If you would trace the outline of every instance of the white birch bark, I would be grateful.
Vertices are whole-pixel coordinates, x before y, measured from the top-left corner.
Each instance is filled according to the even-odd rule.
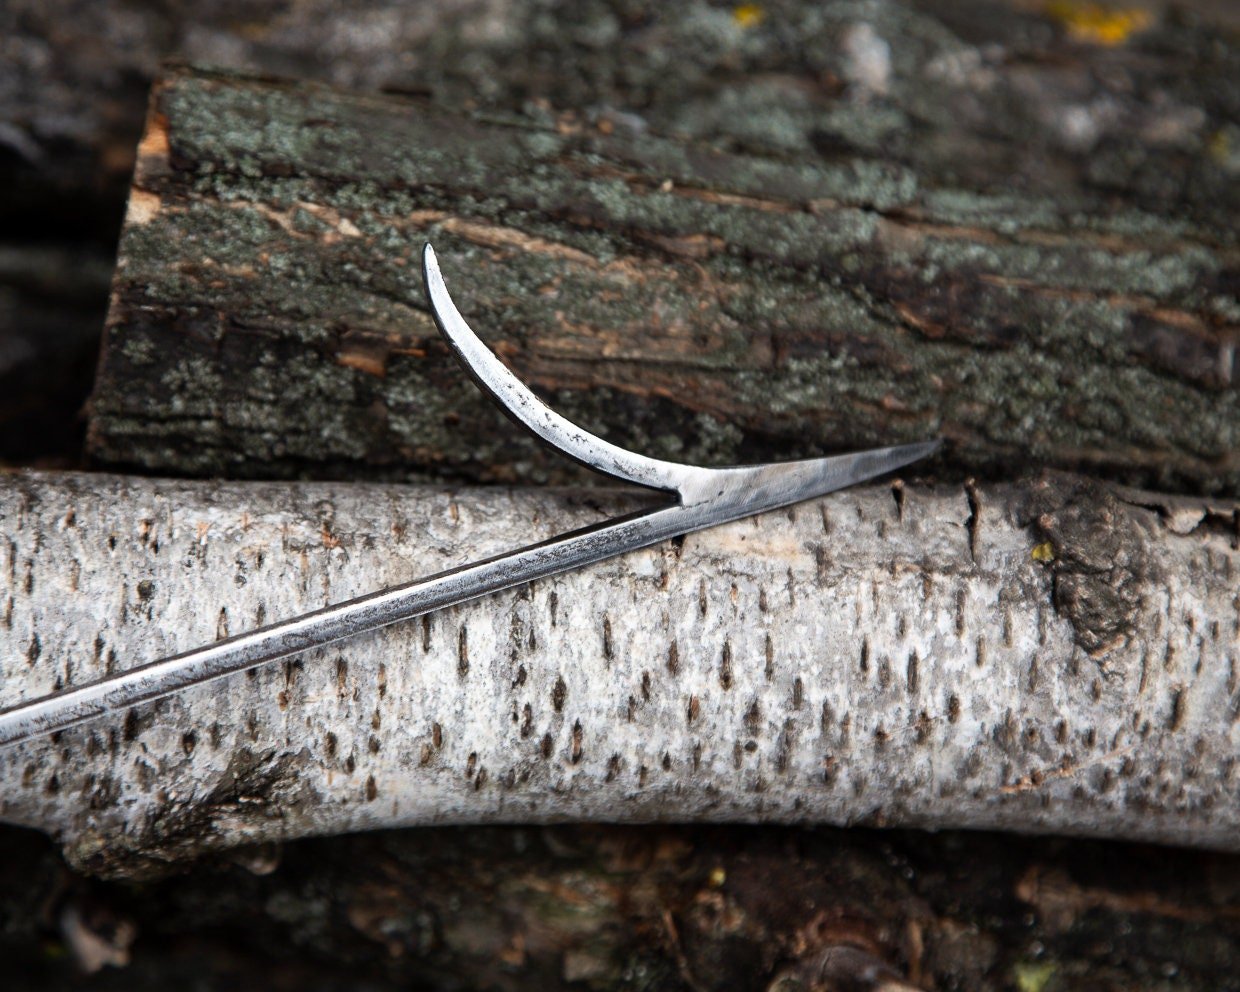
[[[56,834],[73,863],[112,873],[239,843],[398,825],[572,820],[821,822],[1050,831],[1239,849],[1240,571],[1235,507],[1109,491],[1067,476],[1032,484],[973,489],[878,485],[747,520],[371,634],[0,753],[0,818]],[[284,617],[542,538],[634,505],[626,494],[360,485],[169,482],[111,476],[28,474],[0,478],[0,704],[12,703]]]

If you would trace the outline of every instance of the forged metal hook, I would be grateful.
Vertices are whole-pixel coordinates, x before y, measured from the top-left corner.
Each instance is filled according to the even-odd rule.
[[[597,524],[546,541],[312,612],[0,711],[0,746],[53,732],[232,673],[238,672],[374,629],[698,530],[813,498],[883,474],[927,456],[939,446],[939,440],[870,450],[841,456],[742,467],[704,468],[650,458],[617,446],[586,431],[551,410],[511,373],[473,332],[455,306],[444,283],[434,251],[428,243],[423,253],[423,272],[431,310],[440,331],[474,380],[510,417],[557,451],[603,474],[668,494],[669,503]]]

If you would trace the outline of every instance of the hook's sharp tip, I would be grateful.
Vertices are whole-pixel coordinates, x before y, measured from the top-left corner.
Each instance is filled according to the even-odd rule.
[[[445,285],[435,251],[428,241],[424,246],[422,256],[422,273],[429,304],[432,312],[438,318],[442,317],[442,313],[451,311],[453,307]],[[440,321],[441,330],[447,334],[444,324]]]
[[[943,439],[937,438],[929,441],[897,445],[823,459],[823,464],[838,465],[847,469],[834,488],[851,485],[897,471],[934,453],[941,445]]]
[[[940,437],[925,441],[893,446],[884,450],[894,470],[928,457],[940,449],[944,442],[944,438]]]

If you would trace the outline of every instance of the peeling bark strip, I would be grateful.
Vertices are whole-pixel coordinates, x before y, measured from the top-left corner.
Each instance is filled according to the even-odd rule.
[[[1236,371],[1238,261],[1232,232],[1193,221],[1173,225],[1103,198],[945,187],[876,154],[799,163],[616,128],[558,128],[459,116],[421,103],[181,70],[158,86],[141,146],[90,425],[90,450],[102,462],[178,472],[288,477],[302,472],[404,476],[430,471],[483,479],[543,478],[558,471],[531,442],[513,440],[440,346],[424,308],[417,253],[432,238],[462,307],[528,381],[551,392],[565,414],[645,452],[706,463],[764,460],[943,434],[954,442],[945,458],[962,474],[1042,462],[1179,487],[1233,491],[1240,488],[1240,379]]]
[[[1240,569],[1235,508],[1200,508],[1196,525],[1065,478],[1030,485],[963,490],[875,487],[725,527],[304,655],[0,755],[2,818],[55,832],[75,862],[110,868],[251,841],[404,824],[573,820],[803,821],[1052,831],[1236,848],[1240,822],[1235,740],[1240,714]],[[1,703],[9,703],[211,640],[224,620],[235,631],[511,547],[631,507],[631,497],[542,491],[143,481],[112,476],[9,475],[0,494]],[[1125,588],[1121,627],[1095,628],[1088,589]],[[1120,542],[1127,556],[1096,563],[1094,551]],[[604,652],[600,603],[606,603],[611,653]],[[1070,516],[1092,526],[1055,525]]]

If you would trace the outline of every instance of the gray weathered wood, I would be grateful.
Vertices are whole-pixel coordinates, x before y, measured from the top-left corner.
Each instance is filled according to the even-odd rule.
[[[447,104],[574,109],[792,155],[836,154],[885,144],[889,154],[915,158],[933,174],[996,171],[1017,163],[1021,182],[1072,184],[1092,180],[1115,192],[1134,192],[1169,207],[1209,205],[1221,186],[1208,161],[1193,163],[1188,182],[1174,182],[1198,140],[1235,113],[1234,40],[1240,17],[1230,0],[1132,0],[1123,7],[1147,10],[1145,25],[1106,47],[1081,43],[1053,8],[1002,0],[882,0],[865,4],[803,0],[765,7],[761,19],[745,27],[728,7],[697,0],[676,4],[524,0],[450,0],[411,6],[398,0],[359,0],[343,6],[330,0],[251,0],[243,8],[183,3],[135,4],[127,0],[10,0],[0,7],[4,68],[0,91],[0,172],[11,180],[0,192],[0,216],[36,210],[71,237],[80,237],[83,217],[117,213],[130,170],[147,86],[163,59],[172,58],[378,90],[432,94]],[[890,53],[886,88],[870,111],[849,108],[848,90],[860,76],[847,33],[863,23]]]
[[[658,455],[715,463],[767,460],[944,434],[949,440],[938,465],[960,477],[1043,464],[1182,489],[1240,492],[1237,251],[1225,208],[1169,222],[1138,203],[1076,187],[997,191],[975,181],[952,183],[876,150],[835,160],[798,161],[577,121],[570,127],[454,114],[424,103],[186,70],[169,74],[156,89],[133,186],[88,434],[90,453],[103,463],[169,473],[273,477],[324,475],[536,480],[564,471],[531,442],[514,442],[498,428],[502,418],[458,375],[425,314],[417,253],[431,238],[462,307],[526,380],[550,393],[565,413],[623,444]]]
[[[977,490],[879,486],[717,529],[206,687],[0,756],[3,819],[53,831],[74,862],[112,869],[238,843],[398,824],[666,820],[863,823],[1066,832],[1235,848],[1240,820],[1235,752],[1239,610],[1235,508],[1114,493],[1069,477]],[[629,506],[627,496],[540,491],[143,481],[109,476],[15,475],[3,481],[0,645],[5,703],[540,537]]]

